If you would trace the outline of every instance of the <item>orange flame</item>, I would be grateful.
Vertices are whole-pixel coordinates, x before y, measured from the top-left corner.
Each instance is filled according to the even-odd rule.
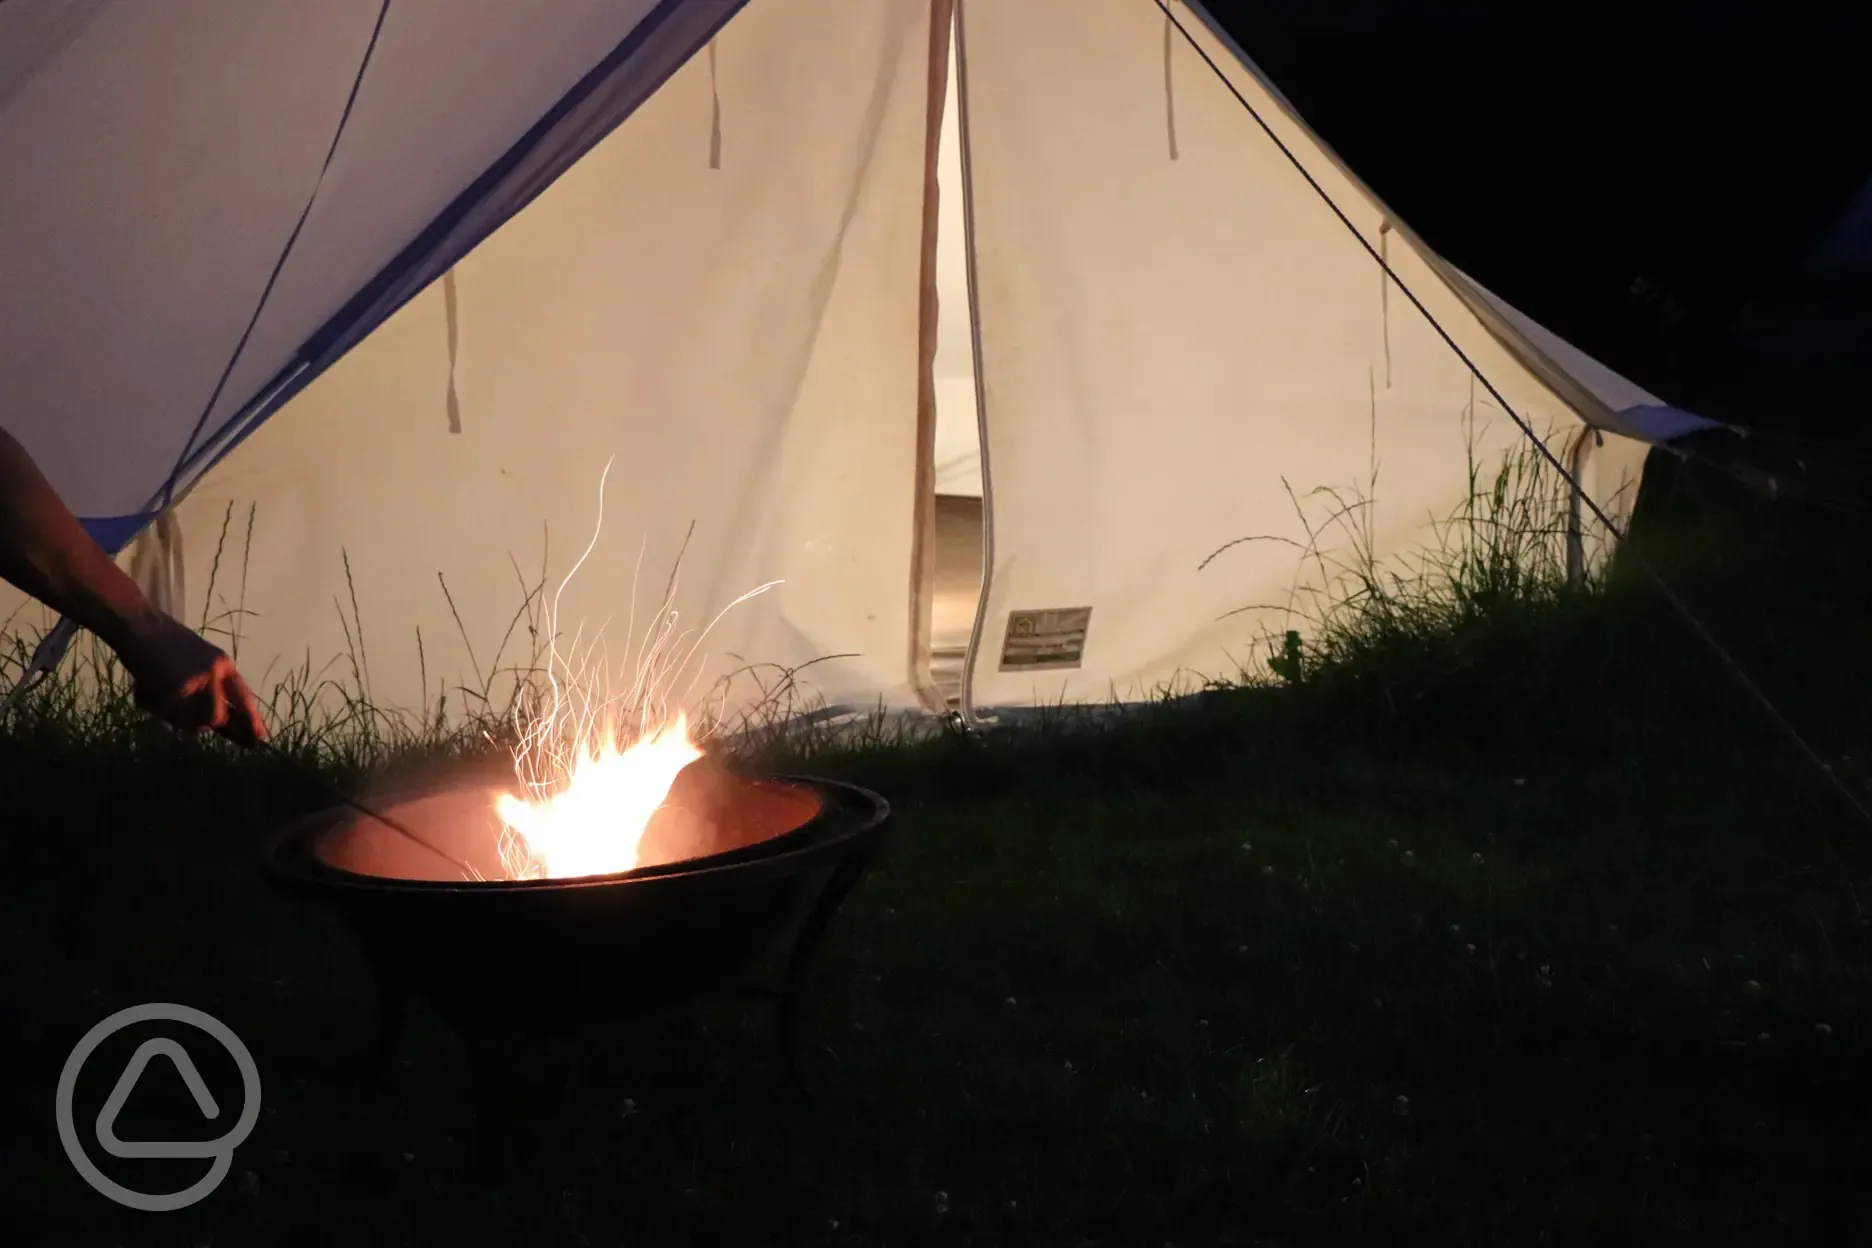
[[[614,731],[608,729],[588,748],[581,748],[563,790],[531,802],[506,793],[497,798],[496,809],[504,824],[520,838],[503,854],[510,873],[518,877],[564,878],[625,872],[636,868],[641,842],[650,821],[665,800],[679,772],[703,754],[689,736],[686,716],[679,713],[674,721],[622,750],[617,747]]]
[[[683,652],[673,602],[677,581],[673,573],[658,619],[637,650],[634,677],[622,692],[608,695],[604,664],[591,662],[596,638],[580,656],[575,635],[569,660],[557,650],[557,621],[560,596],[594,549],[603,520],[603,493],[610,463],[600,481],[599,521],[590,543],[560,585],[545,615],[547,691],[538,704],[519,708],[515,771],[528,797],[501,794],[494,807],[504,829],[499,852],[510,879],[561,878],[617,873],[635,869],[646,829],[683,769],[704,756],[685,712],[665,709],[674,685],[725,612],[781,583],[769,582],[733,600]]]

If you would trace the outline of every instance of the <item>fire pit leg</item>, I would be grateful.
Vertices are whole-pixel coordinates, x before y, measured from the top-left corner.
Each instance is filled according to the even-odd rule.
[[[856,854],[843,861],[832,871],[794,941],[778,1001],[780,1039],[789,1076],[796,1089],[810,1098],[811,1092],[800,1063],[799,998],[807,964],[819,947],[834,916],[861,879],[869,864],[870,854]]]

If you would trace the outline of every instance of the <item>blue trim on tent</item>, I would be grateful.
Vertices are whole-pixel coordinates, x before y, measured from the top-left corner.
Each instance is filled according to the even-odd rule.
[[[80,523],[89,536],[109,554],[114,556],[127,546],[149,524],[155,519],[155,512],[149,512],[123,516],[92,518],[81,518]]]
[[[532,127],[304,344],[294,362],[255,396],[273,395],[257,408],[250,402],[200,444],[217,448],[211,456],[183,469],[190,482],[213,468],[311,381],[546,189],[554,180],[624,121],[743,8],[747,0],[663,0]],[[567,125],[576,109],[616,79],[662,28],[678,16],[696,18],[695,34],[680,45],[680,53],[650,67],[636,89],[623,92],[593,122],[581,128]],[[533,174],[534,186],[499,215],[458,238],[449,237],[513,178],[525,161],[556,139],[561,143]]]

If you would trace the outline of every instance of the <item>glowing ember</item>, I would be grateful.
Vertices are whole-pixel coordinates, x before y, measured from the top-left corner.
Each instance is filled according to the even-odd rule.
[[[497,798],[496,810],[505,825],[519,836],[519,844],[509,843],[506,865],[514,876],[559,878],[616,873],[635,869],[644,832],[682,769],[703,756],[689,735],[686,716],[679,713],[673,723],[625,748],[618,749],[614,731],[608,730],[588,749],[581,748],[564,788],[540,800],[529,802],[508,794]]]
[[[544,690],[517,709],[516,775],[526,796],[503,794],[494,803],[503,828],[499,854],[510,879],[563,878],[618,873],[636,869],[644,834],[682,769],[704,756],[686,713],[667,709],[676,683],[725,612],[779,584],[772,581],[736,598],[685,647],[673,602],[678,578],[673,573],[661,608],[639,646],[629,680],[615,685],[593,653],[600,641],[594,637],[581,655],[576,634],[568,657],[559,652],[557,638],[558,599],[597,543],[598,532],[562,582],[544,616],[548,650]],[[610,464],[600,482],[599,530],[602,526],[603,491]]]

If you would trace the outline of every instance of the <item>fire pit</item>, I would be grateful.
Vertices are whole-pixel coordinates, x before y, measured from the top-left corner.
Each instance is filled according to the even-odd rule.
[[[748,779],[706,763],[685,770],[645,829],[638,868],[618,874],[567,878],[504,879],[500,821],[491,814],[501,786],[461,781],[376,798],[373,806],[443,852],[432,852],[383,822],[347,808],[321,812],[286,829],[270,847],[269,870],[290,892],[337,908],[357,934],[376,974],[387,1042],[393,1039],[406,1001],[422,997],[467,1041],[472,1055],[508,1038],[638,1017],[729,986],[799,917],[778,992],[782,1041],[795,1076],[795,1005],[802,970],[830,921],[877,848],[890,811],[883,798],[853,786],[811,778]],[[474,867],[485,879],[470,878],[451,858]]]

